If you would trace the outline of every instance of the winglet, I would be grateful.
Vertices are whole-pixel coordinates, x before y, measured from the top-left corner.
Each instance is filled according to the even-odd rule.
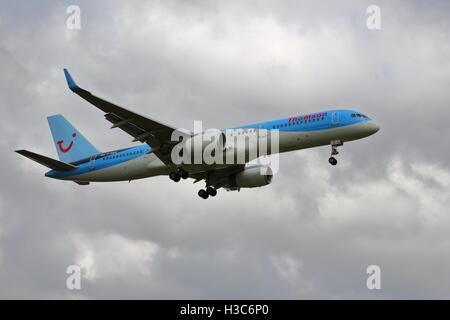
[[[73,91],[74,92],[81,90],[81,88],[77,86],[73,79],[72,78],[70,74],[66,68],[64,68],[64,72],[65,76],[69,89]]]

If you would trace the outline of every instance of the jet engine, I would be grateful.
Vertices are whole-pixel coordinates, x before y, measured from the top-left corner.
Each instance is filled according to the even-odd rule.
[[[272,181],[273,175],[272,171],[270,167],[262,166],[258,165],[258,166],[247,167],[242,171],[230,177],[229,189],[234,190],[241,188],[246,188],[261,187],[270,184]]]

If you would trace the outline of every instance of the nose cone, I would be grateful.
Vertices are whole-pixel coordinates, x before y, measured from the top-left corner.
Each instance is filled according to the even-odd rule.
[[[366,127],[369,134],[373,134],[379,131],[380,129],[380,127],[378,123],[373,120],[369,120],[371,121],[367,121]]]

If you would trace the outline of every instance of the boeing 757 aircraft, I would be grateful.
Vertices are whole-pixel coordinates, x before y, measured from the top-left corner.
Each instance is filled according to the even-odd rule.
[[[174,182],[189,178],[195,179],[194,183],[205,179],[206,187],[197,193],[203,199],[217,195],[217,189],[236,190],[264,186],[272,182],[272,172],[268,169],[262,174],[261,165],[250,164],[251,158],[246,159],[244,163],[233,163],[209,164],[204,162],[191,164],[184,163],[178,164],[173,160],[173,150],[181,141],[172,139],[175,128],[150,118],[138,114],[102,99],[88,91],[79,87],[73,80],[67,69],[63,69],[69,89],[104,112],[106,120],[112,123],[112,128],[119,128],[133,137],[133,142],[140,141],[142,145],[128,148],[104,152],[99,151],[76,129],[61,115],[54,115],[47,118],[59,158],[59,160],[54,159],[25,150],[17,150],[16,152],[51,169],[44,176],[56,179],[73,181],[80,185],[87,185],[92,182],[128,181],[167,174]],[[331,155],[328,162],[332,165],[336,165],[337,147],[347,142],[370,136],[379,130],[379,125],[372,119],[360,112],[351,110],[328,110],[315,113],[239,127],[231,128],[231,135],[239,136],[256,137],[256,141],[266,138],[271,132],[278,134],[277,149],[269,148],[266,154],[273,154],[326,145],[331,145]],[[229,144],[222,129],[221,151],[226,153],[235,152],[236,147]],[[180,133],[185,142],[196,140],[196,134],[185,130]],[[201,144],[201,149],[205,150],[205,145]],[[243,151],[248,155],[248,147]]]

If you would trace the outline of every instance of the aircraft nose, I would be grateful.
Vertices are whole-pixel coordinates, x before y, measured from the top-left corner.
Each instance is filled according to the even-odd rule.
[[[379,131],[380,129],[380,125],[375,121],[373,120],[369,120],[371,121],[367,121],[366,126],[367,131],[371,132],[369,133],[372,134],[373,134]]]

